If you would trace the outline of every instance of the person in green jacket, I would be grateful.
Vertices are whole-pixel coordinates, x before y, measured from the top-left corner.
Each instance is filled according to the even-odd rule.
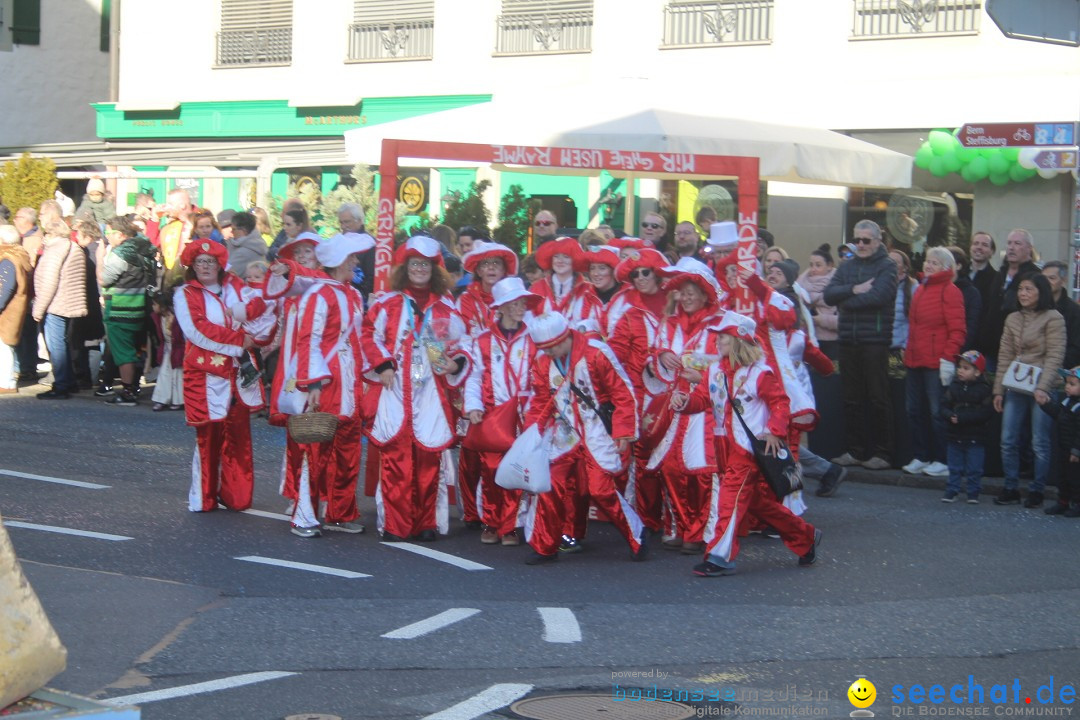
[[[155,250],[148,240],[140,234],[131,219],[125,216],[117,216],[108,221],[106,236],[109,246],[100,265],[100,283],[105,302],[104,321],[109,350],[118,369],[123,386],[107,403],[124,406],[136,405],[135,368],[139,338],[143,331],[147,312],[147,287],[154,284],[155,276]]]

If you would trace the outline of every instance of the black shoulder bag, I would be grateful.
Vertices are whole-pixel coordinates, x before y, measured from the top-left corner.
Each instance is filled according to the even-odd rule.
[[[777,499],[781,500],[789,494],[803,488],[802,468],[785,445],[776,455],[768,454],[764,441],[756,437],[743,419],[740,409],[740,403],[732,393],[730,382],[725,374],[725,382],[729,401],[745,432],[753,449],[753,453],[760,470]]]
[[[591,397],[590,397],[577,387],[575,383],[571,380],[569,384],[571,389],[578,398],[591,410],[598,415],[608,434],[612,436],[614,403],[601,403],[598,407]]]

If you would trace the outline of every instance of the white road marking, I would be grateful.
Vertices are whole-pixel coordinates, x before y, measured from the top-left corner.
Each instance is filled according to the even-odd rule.
[[[148,692],[98,700],[98,702],[113,706],[137,705],[180,697],[219,691],[295,675],[298,673],[281,671],[269,671],[240,675],[211,681]]]
[[[124,541],[133,539],[132,537],[89,531],[79,530],[55,526],[37,524],[18,521],[4,520],[3,522],[4,526],[9,527],[28,529],[90,538],[103,540],[116,541]]]
[[[240,556],[233,559],[244,561],[306,571],[321,573],[349,579],[372,577],[371,575],[325,566],[257,556]]]
[[[10,470],[0,469],[0,475],[26,479],[35,480],[90,489],[109,489],[111,486],[81,481],[70,480],[14,471]]]
[[[434,550],[418,545],[410,543],[392,542],[384,542],[383,545],[400,549],[443,562],[450,564],[469,571],[490,570],[494,568],[473,561],[461,558],[447,553]]]
[[[442,711],[427,716],[421,720],[471,720],[487,713],[504,707],[517,700],[532,691],[535,686],[528,684],[497,684],[466,700]]]
[[[468,618],[479,613],[480,609],[464,608],[454,608],[428,618],[392,631],[382,635],[383,638],[398,639],[413,639],[430,633]]]
[[[287,521],[291,521],[291,516],[283,514],[253,509],[249,509],[242,511],[242,513],[265,518]]]
[[[582,637],[580,627],[573,612],[568,608],[549,608],[541,607],[537,609],[540,614],[544,624],[544,641],[555,643],[567,643],[582,642]]]

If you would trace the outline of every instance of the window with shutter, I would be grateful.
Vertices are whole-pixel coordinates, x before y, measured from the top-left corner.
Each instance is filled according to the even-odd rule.
[[[671,0],[664,6],[664,33],[662,47],[667,48],[765,44],[771,42],[773,0]]]
[[[431,59],[433,51],[434,19],[434,0],[354,0],[354,21],[349,27],[349,43],[348,60],[358,62],[411,60]]]
[[[40,45],[41,14],[41,0],[14,0],[11,26],[13,43],[17,45]]]
[[[591,36],[593,24],[593,0],[502,0],[502,13],[497,17],[496,55],[508,55],[586,52],[591,51]]]
[[[235,67],[291,64],[293,0],[220,0],[221,14],[220,30],[217,37],[217,53],[216,64],[220,67]]]

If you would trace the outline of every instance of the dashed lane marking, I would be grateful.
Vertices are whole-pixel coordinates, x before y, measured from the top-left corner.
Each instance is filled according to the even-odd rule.
[[[436,615],[400,628],[384,634],[380,637],[392,639],[413,639],[430,633],[466,619],[480,612],[480,609],[466,608],[453,608]]]
[[[0,469],[0,475],[46,482],[90,489],[109,489],[111,486],[88,482],[64,479],[21,472],[3,469]]]
[[[493,570],[493,568],[473,561],[462,558],[443,552],[434,550],[418,545],[410,543],[392,542],[384,542],[381,544],[410,552],[439,561],[470,571]]]
[[[502,708],[519,699],[533,690],[534,686],[529,684],[496,684],[466,700],[442,711],[427,716],[421,720],[472,720],[485,714]]]
[[[36,524],[19,521],[3,520],[3,526],[9,527],[35,530],[102,540],[115,541],[121,541],[132,540],[132,537],[89,531],[80,530],[55,526]]]
[[[138,705],[170,699],[224,690],[295,675],[298,673],[281,671],[268,671],[241,675],[189,685],[99,700],[99,702],[112,706],[125,706]]]
[[[242,513],[265,518],[287,521],[291,521],[291,517],[289,515],[254,509],[249,509],[242,511]]]
[[[259,556],[240,556],[233,559],[249,562],[305,571],[326,574],[349,579],[364,578],[369,578],[371,575],[325,566]]]
[[[539,607],[537,609],[544,623],[544,641],[554,643],[573,643],[582,641],[581,630],[573,611],[568,608],[557,608]]]

